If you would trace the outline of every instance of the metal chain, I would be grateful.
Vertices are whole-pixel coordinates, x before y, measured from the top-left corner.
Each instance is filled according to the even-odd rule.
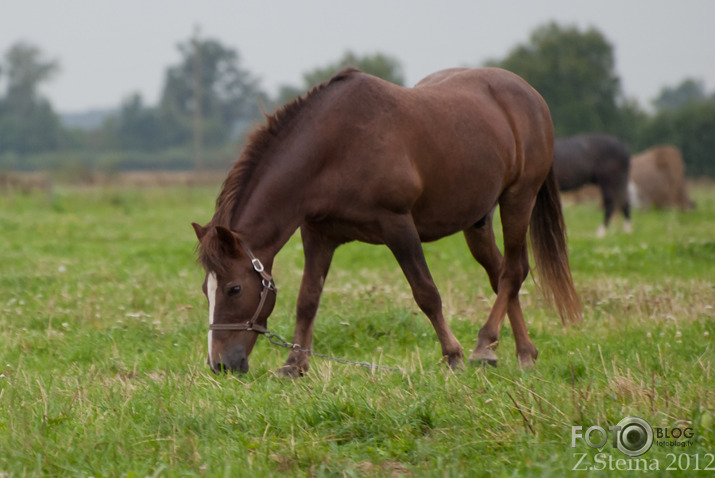
[[[271,344],[284,348],[295,349],[310,355],[343,364],[354,365],[363,367],[373,370],[398,371],[405,372],[402,368],[398,367],[381,365],[368,362],[351,361],[343,358],[334,357],[324,354],[315,353],[311,350],[301,348],[299,344],[292,343],[280,336],[271,332],[262,326],[256,326],[255,323],[261,313],[268,291],[277,292],[272,276],[266,271],[264,266],[260,260],[254,256],[252,252],[247,248],[245,244],[239,242],[241,246],[251,260],[254,270],[261,276],[262,282],[262,288],[259,304],[253,316],[247,323],[239,324],[212,324],[213,330],[248,330],[260,334],[265,335]]]
[[[302,349],[299,344],[295,344],[288,341],[279,335],[268,331],[264,333],[264,334],[271,344],[285,348],[296,349],[309,355],[343,364],[359,366],[373,370],[380,370],[396,372],[397,371],[405,373],[403,368],[399,367],[382,365],[364,361],[353,361],[343,358],[330,356],[326,354],[316,353],[309,349]]]

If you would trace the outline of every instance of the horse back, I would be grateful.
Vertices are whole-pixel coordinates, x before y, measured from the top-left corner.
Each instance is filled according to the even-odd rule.
[[[432,152],[424,161],[441,170],[446,162],[453,162],[459,169],[474,168],[471,179],[488,174],[490,182],[500,184],[494,194],[499,194],[517,178],[525,181],[533,177],[541,184],[552,164],[553,131],[550,113],[544,100],[525,80],[510,72],[496,68],[474,69],[456,68],[441,71],[428,76],[417,84],[410,92],[416,105],[414,110],[418,112],[415,119],[421,126],[421,137],[442,149]],[[438,171],[431,170],[425,177],[430,178],[439,177]],[[420,145],[422,152],[430,149]]]
[[[349,175],[360,181],[342,181],[339,194],[347,197],[367,215],[379,208],[412,215],[423,240],[435,239],[461,230],[478,221],[494,207],[504,190],[518,180],[540,185],[550,169],[553,155],[553,131],[548,107],[539,94],[518,76],[500,69],[450,69],[431,75],[412,88],[403,88],[364,74],[357,74],[342,86],[343,91],[336,90],[332,108],[342,113],[333,115],[331,121],[324,121],[340,140],[333,147],[335,161],[341,161]]]
[[[556,138],[554,145],[554,167],[560,190],[572,190],[587,184],[599,182],[602,178],[615,179],[624,185],[627,180],[630,161],[630,156],[624,143],[616,137],[605,134],[583,134],[565,138]]]

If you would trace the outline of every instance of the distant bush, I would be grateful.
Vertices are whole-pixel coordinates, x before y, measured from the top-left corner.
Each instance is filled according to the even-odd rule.
[[[50,171],[72,175],[79,171],[110,173],[121,171],[174,171],[195,170],[194,152],[187,148],[176,148],[158,152],[130,151],[105,151],[96,153],[87,151],[70,151],[39,153],[25,156],[21,156],[14,153],[4,153],[0,155],[0,171]],[[235,146],[203,152],[202,169],[210,171],[223,171],[228,169],[238,157],[239,151]]]
[[[643,149],[656,144],[673,144],[681,149],[686,165],[686,174],[691,177],[706,176],[715,177],[715,101],[702,101],[701,102],[691,103],[676,109],[663,110],[649,120],[644,127],[639,140],[639,146]]]

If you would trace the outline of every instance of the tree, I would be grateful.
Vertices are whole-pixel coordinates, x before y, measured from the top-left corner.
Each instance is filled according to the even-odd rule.
[[[708,94],[702,81],[691,79],[685,79],[677,85],[663,87],[659,95],[652,101],[657,111],[644,122],[636,143],[637,150],[642,150],[658,144],[672,144],[681,149],[686,166],[686,174],[692,177],[704,175],[715,177],[715,116],[715,91]]]
[[[208,145],[217,145],[225,142],[259,115],[259,103],[262,96],[258,80],[240,66],[240,57],[236,50],[226,47],[216,40],[208,39],[204,40],[194,39],[177,46],[183,58],[179,64],[168,68],[159,108],[164,130],[166,144],[190,144],[192,138],[193,118],[198,98],[201,115],[202,137]],[[198,64],[200,98],[196,93],[196,69]]]
[[[618,134],[622,123],[619,108],[621,99],[620,82],[614,70],[614,59],[612,46],[600,32],[593,28],[583,32],[575,27],[562,27],[553,22],[535,29],[528,44],[515,47],[504,60],[489,62],[493,66],[498,66],[514,72],[526,79],[545,99],[550,107],[557,136],[562,136],[591,131],[606,131]]]
[[[303,74],[303,83],[301,87],[283,86],[279,92],[278,99],[278,104],[284,104],[314,87],[328,80],[337,73],[345,68],[352,67],[399,85],[404,85],[404,77],[402,65],[396,58],[379,53],[371,55],[359,56],[348,50],[341,59],[324,67],[312,70]]]
[[[124,150],[155,151],[162,149],[165,145],[162,142],[162,125],[155,109],[149,108],[144,106],[142,98],[140,94],[136,93],[123,102],[120,113],[115,125],[116,131],[115,133],[119,147]]]
[[[48,101],[39,94],[39,86],[53,78],[59,70],[59,65],[56,61],[45,59],[39,49],[32,45],[20,42],[14,45],[6,52],[3,66],[0,71],[7,79],[6,93],[0,99],[0,152],[7,151],[23,154],[49,150],[57,147],[61,140],[62,133],[59,119]]]
[[[715,177],[715,101],[704,101],[690,102],[677,109],[665,109],[651,118],[644,129],[640,139],[640,145],[642,149],[657,144],[673,144],[681,149],[686,166],[686,175],[693,177],[704,175]]]
[[[707,99],[704,83],[701,81],[693,79],[684,79],[677,87],[664,87],[657,98],[653,100],[653,104],[658,111],[671,110],[677,109],[691,103],[703,101]]]

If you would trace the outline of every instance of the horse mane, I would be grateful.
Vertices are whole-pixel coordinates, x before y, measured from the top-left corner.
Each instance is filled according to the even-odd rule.
[[[312,88],[304,95],[299,97],[279,108],[271,115],[263,113],[267,122],[255,129],[250,135],[243,151],[224,181],[221,191],[216,201],[215,214],[211,224],[229,226],[236,208],[242,199],[255,172],[266,152],[274,143],[282,131],[286,129],[295,119],[305,107],[331,85],[348,77],[359,70],[352,68],[348,68],[341,71],[329,80]]]

